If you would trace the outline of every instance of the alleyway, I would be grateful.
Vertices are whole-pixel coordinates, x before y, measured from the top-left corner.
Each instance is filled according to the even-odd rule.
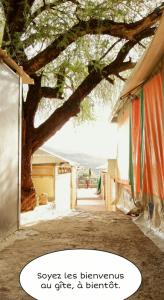
[[[78,189],[77,192],[77,210],[84,210],[91,211],[89,210],[96,211],[105,211],[105,204],[104,200],[101,199],[101,196],[97,195],[96,188],[90,188],[88,189]]]
[[[19,233],[16,241],[5,249],[1,251],[0,262],[0,299],[5,300],[21,300],[32,299],[19,287],[19,273],[25,264],[36,257],[46,253],[66,249],[75,249],[79,248],[103,250],[121,255],[135,263],[142,272],[143,279],[142,286],[137,293],[129,298],[135,300],[164,300],[163,284],[164,264],[164,254],[146,237],[142,233],[129,217],[120,212],[112,213],[100,210],[98,205],[98,209],[85,211],[84,207],[73,214],[75,215],[53,220],[39,223],[33,226],[23,228]]]

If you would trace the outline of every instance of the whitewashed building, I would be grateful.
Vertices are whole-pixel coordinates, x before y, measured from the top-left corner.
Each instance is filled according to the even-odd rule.
[[[20,171],[21,149],[21,113],[22,91],[22,87],[23,83],[28,84],[32,84],[33,80],[25,73],[21,67],[17,65],[5,51],[0,48],[0,240],[4,239],[19,228],[20,195]]]

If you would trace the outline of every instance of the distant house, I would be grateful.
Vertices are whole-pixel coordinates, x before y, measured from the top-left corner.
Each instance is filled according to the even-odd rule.
[[[87,167],[82,167],[82,166],[78,168],[78,173],[77,186],[78,190],[80,188],[97,188],[98,175],[96,174],[95,170],[92,169]]]
[[[111,120],[117,123],[118,127],[118,136],[117,155],[116,160],[109,160],[109,175],[110,181],[113,185],[110,190],[109,195],[109,201],[110,205],[118,206],[127,211],[131,210],[131,214],[138,215],[142,213],[145,221],[150,222],[151,226],[164,231],[164,217],[163,213],[164,203],[164,87],[164,19],[163,15],[158,29],[149,47],[134,69],[129,79],[125,85],[120,97],[113,110]],[[114,189],[114,197],[111,197]]]
[[[48,201],[54,202],[57,210],[68,210],[76,207],[76,165],[75,163],[64,158],[54,153],[43,148],[39,148],[34,154],[32,160],[32,177],[35,189],[38,197],[38,201],[42,204],[43,198],[47,198]]]
[[[17,65],[5,51],[0,48],[0,240],[5,238],[13,232],[17,230],[19,226],[20,184],[21,140],[21,119],[22,87],[23,83],[32,84],[33,80],[25,73],[21,67]]]

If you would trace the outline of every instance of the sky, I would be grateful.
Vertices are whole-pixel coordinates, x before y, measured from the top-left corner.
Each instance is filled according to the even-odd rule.
[[[72,153],[83,153],[102,158],[114,158],[116,151],[116,142],[117,136],[116,131],[116,125],[111,125],[109,121],[110,112],[109,105],[102,107],[101,106],[97,107],[96,116],[97,114],[97,120],[84,123],[75,127],[72,121],[67,122],[62,128],[62,129],[55,134],[55,136],[50,139],[45,145],[63,152]]]

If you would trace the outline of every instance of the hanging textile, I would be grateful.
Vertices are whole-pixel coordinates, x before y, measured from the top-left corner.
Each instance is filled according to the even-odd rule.
[[[132,194],[133,198],[138,199],[140,198],[141,190],[142,190],[143,174],[143,168],[144,150],[143,146],[144,142],[144,133],[143,126],[144,118],[143,97],[143,93],[141,92],[140,98],[134,98],[131,103],[131,107],[130,128],[130,152],[129,150],[130,156],[129,175]]]
[[[131,187],[131,191],[133,199],[134,199],[134,180],[133,165],[133,153],[132,146],[133,148],[132,133],[132,110],[130,113],[129,131],[129,183]]]
[[[145,112],[144,116],[145,120],[144,124],[145,140],[144,166],[143,191],[143,193],[149,201],[156,197],[164,201],[164,129],[163,125],[164,119],[163,120],[164,105],[163,92],[162,73],[156,75],[144,85],[144,108]]]
[[[97,187],[97,194],[100,194],[101,192],[101,188],[102,184],[101,180],[102,182],[101,175],[98,180]]]
[[[129,175],[129,179],[133,197],[139,199],[145,200],[152,203],[154,198],[164,200],[164,103],[163,82],[162,73],[159,73],[145,84],[139,98],[132,100],[131,104],[130,127],[130,139]]]
[[[133,198],[134,198],[138,197],[141,188],[140,184],[141,178],[140,180],[141,170],[141,157],[140,153],[141,149],[141,129],[140,131],[141,125],[141,119],[140,121],[141,116],[140,111],[140,107],[141,103],[139,98],[137,98],[132,101],[131,106],[132,104],[131,121],[131,129],[130,127],[131,136],[130,145],[131,143],[130,150],[130,178]]]

